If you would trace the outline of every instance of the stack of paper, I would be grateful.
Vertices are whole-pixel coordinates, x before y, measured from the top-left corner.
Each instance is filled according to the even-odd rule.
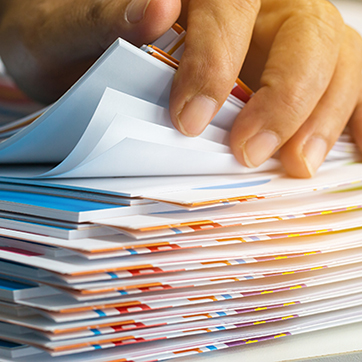
[[[18,121],[1,129],[4,140],[0,145],[1,176],[0,183],[0,360],[17,362],[114,361],[158,361],[278,338],[351,323],[362,321],[362,164],[355,161],[358,153],[347,135],[343,135],[314,179],[307,180],[289,179],[279,168],[278,159],[272,159],[254,173],[237,164],[228,147],[228,132],[234,118],[251,95],[237,80],[233,92],[211,125],[199,138],[188,139],[172,128],[167,109],[169,89],[182,48],[183,31],[175,26],[152,47],[137,49],[121,40],[117,41],[82,79],[61,99],[42,114]]]

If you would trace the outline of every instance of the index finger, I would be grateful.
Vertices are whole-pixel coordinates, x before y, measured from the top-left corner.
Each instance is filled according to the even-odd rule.
[[[187,33],[185,43],[185,50],[181,60],[180,65],[173,84],[170,101],[170,110],[171,118],[176,128],[183,133],[190,136],[195,136],[201,133],[218,111],[230,93],[243,63],[249,46],[254,25],[260,6],[260,0],[200,0],[190,0],[186,2],[187,8]]]

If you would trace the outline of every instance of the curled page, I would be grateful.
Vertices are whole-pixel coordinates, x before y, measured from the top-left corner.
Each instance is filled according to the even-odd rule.
[[[167,109],[171,84],[175,70],[141,50],[122,40],[118,40],[63,97],[28,126],[20,128],[17,133],[0,144],[0,164],[50,164],[40,172],[26,170],[22,167],[6,168],[2,171],[2,175],[18,177],[81,177],[142,176],[200,174],[240,173],[251,172],[236,161],[228,145],[228,131],[241,108],[235,102],[227,101],[205,132],[199,137],[193,139],[183,136],[173,128]],[[257,171],[269,170],[280,166],[276,160],[270,160]]]
[[[78,142],[88,125],[106,88],[109,87],[165,107],[167,106],[171,83],[174,75],[174,70],[161,62],[149,56],[139,49],[119,38],[81,79],[56,103],[34,122],[10,138],[0,144],[0,163],[59,163],[68,155]]]
[[[0,164],[32,164],[43,165],[40,171],[19,166],[11,168],[6,167],[1,170],[2,176],[35,178],[60,177],[62,178],[136,176],[193,175],[218,174],[234,174],[272,170],[280,167],[280,162],[272,158],[258,168],[251,170],[240,165],[233,156],[228,144],[230,130],[235,118],[241,110],[242,102],[236,102],[231,95],[203,134],[195,138],[187,138],[173,128],[168,111],[169,94],[175,72],[173,68],[119,38],[83,77],[57,102],[46,110],[27,126],[24,122],[13,125],[20,128],[17,133],[0,143]],[[345,142],[331,153],[332,160],[342,158],[347,154],[352,158],[356,155],[349,142]]]

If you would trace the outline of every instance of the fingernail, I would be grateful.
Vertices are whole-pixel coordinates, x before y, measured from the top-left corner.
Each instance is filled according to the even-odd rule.
[[[217,107],[216,101],[210,98],[203,96],[196,96],[186,103],[182,111],[178,116],[178,122],[180,130],[186,135],[191,136],[196,136],[202,133],[206,126],[209,124],[213,117]]]
[[[277,148],[280,143],[280,139],[275,133],[268,131],[263,131],[258,133],[248,140],[243,146],[243,154],[245,163],[249,167],[256,167],[260,165],[273,155]]]
[[[303,155],[307,169],[312,177],[323,162],[325,158],[327,151],[327,145],[326,141],[322,138],[318,137],[311,137],[305,144],[303,148]]]
[[[128,6],[127,5],[126,14],[126,20],[130,23],[137,23],[141,21],[143,19],[148,6],[151,0],[132,0]]]

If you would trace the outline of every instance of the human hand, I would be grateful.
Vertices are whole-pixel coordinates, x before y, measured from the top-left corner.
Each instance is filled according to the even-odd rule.
[[[260,165],[280,148],[280,159],[289,175],[299,177],[310,177],[315,173],[351,117],[350,127],[358,145],[362,150],[362,39],[356,32],[345,25],[336,8],[326,0],[222,0],[190,0],[182,2],[184,6],[181,19],[187,26],[185,50],[172,90],[170,106],[171,116],[175,125],[182,133],[194,136],[200,134],[216,113],[229,94],[242,65],[241,79],[257,91],[237,118],[231,133],[231,147],[237,159],[246,166],[253,167]]]
[[[352,30],[345,26],[337,10],[327,0],[222,0],[182,0],[182,13],[179,21],[187,28],[186,49],[174,82],[170,104],[171,117],[176,127],[185,134],[194,135],[201,133],[226,99],[243,64],[242,79],[257,91],[236,120],[231,135],[231,145],[236,158],[245,166],[258,166],[280,148],[280,157],[287,171],[293,176],[308,177],[314,173],[338,137],[352,113],[351,128],[358,144],[362,148],[362,98],[361,85],[362,51],[361,38]],[[76,0],[0,0],[0,52],[11,74],[23,90],[36,99],[51,102],[63,93],[119,35],[137,45],[153,41],[170,27],[179,16],[180,0]]]
[[[180,13],[181,0],[28,0],[0,0],[0,54],[8,72],[20,88],[31,97],[44,103],[49,103],[54,101],[60,96],[75,82],[114,41],[118,37],[122,37],[138,46],[152,42],[169,29],[176,21]]]

